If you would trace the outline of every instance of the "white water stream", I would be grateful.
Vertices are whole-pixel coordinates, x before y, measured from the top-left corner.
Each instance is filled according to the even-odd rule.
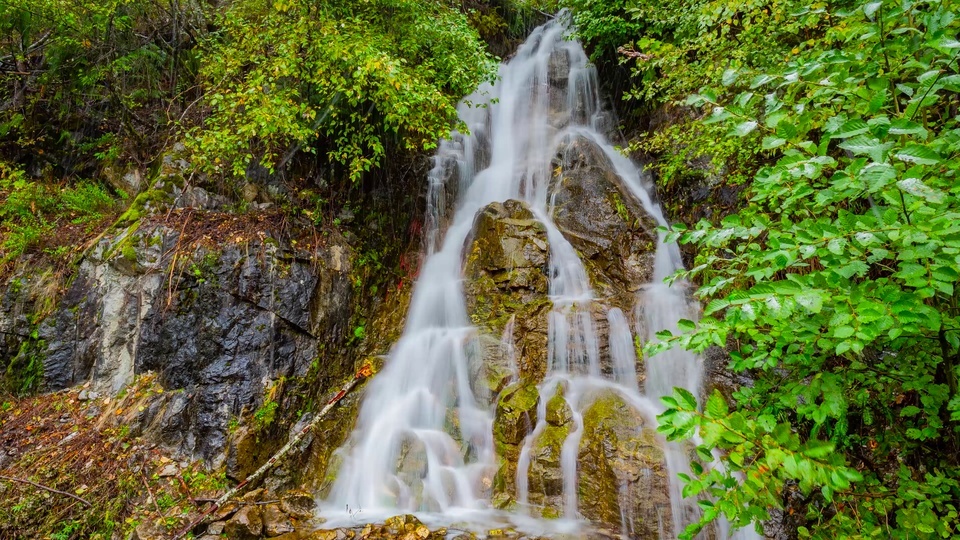
[[[427,255],[413,294],[404,332],[379,374],[366,387],[356,429],[339,453],[343,461],[330,495],[320,506],[329,526],[350,526],[403,513],[416,513],[426,522],[484,531],[503,525],[536,534],[575,533],[585,525],[577,513],[577,459],[586,399],[600,389],[613,390],[654,425],[660,398],[679,385],[697,392],[701,377],[698,359],[680,350],[647,359],[645,394],[638,389],[634,335],[627,315],[617,308],[604,308],[609,326],[608,342],[613,375],[601,374],[600,345],[593,318],[595,300],[586,271],[578,253],[551,220],[550,163],[559,146],[571,135],[587,137],[601,147],[632,194],[660,224],[667,225],[658,206],[652,202],[643,174],[631,161],[618,153],[600,130],[607,117],[601,109],[595,73],[579,43],[569,38],[564,15],[533,31],[511,61],[501,66],[497,83],[481,87],[458,111],[471,132],[441,142],[429,180],[426,241]],[[472,393],[469,360],[477,335],[468,315],[462,281],[463,250],[478,211],[490,203],[509,199],[523,200],[546,227],[550,248],[550,298],[554,307],[549,315],[547,375],[541,383],[537,424],[522,446],[516,479],[518,512],[494,511],[490,501],[491,485],[497,466],[493,437],[494,411]],[[572,427],[561,452],[563,487],[562,519],[532,518],[526,507],[531,445],[545,428],[546,404],[561,385],[572,414]],[[677,248],[658,244],[654,282],[643,286],[633,315],[642,340],[651,340],[660,329],[675,329],[677,319],[697,316],[682,290],[661,283],[681,265]],[[690,469],[684,450],[670,443],[664,446],[670,479],[673,523],[661,523],[661,538],[673,538],[679,528],[697,518],[696,503],[681,500],[676,474]],[[514,325],[512,320],[502,338],[512,357]],[[623,538],[631,538],[630,516],[623,515]],[[565,76],[564,96],[549,82]],[[624,484],[620,497],[644,497]],[[449,420],[453,413],[459,421],[456,434]]]

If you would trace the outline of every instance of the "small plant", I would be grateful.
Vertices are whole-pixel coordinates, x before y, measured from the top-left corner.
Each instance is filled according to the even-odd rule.
[[[266,400],[263,404],[254,414],[254,418],[256,422],[258,429],[264,429],[274,422],[276,410],[278,405],[276,401]]]

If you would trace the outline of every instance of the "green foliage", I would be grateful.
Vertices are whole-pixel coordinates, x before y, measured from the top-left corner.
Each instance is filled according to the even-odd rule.
[[[143,160],[150,160],[161,142],[170,124],[171,116],[180,113],[182,92],[192,83],[195,66],[190,37],[202,23],[204,11],[199,3],[164,0],[149,2],[134,0],[20,0],[0,3],[0,148],[12,159],[50,164],[69,173],[91,174],[98,161],[115,159],[122,153]]]
[[[447,134],[456,121],[455,104],[482,80],[493,75],[493,64],[465,16],[439,1],[381,0],[358,2],[284,0],[238,0],[220,17],[221,30],[207,43],[202,73],[210,115],[201,129],[194,130],[191,142],[201,165],[209,172],[242,176],[251,164],[273,169],[284,164],[295,151],[324,152],[331,161],[345,165],[352,181],[381,163],[389,144],[408,149],[428,149],[434,147],[438,138]]]
[[[81,181],[69,186],[58,186],[28,178],[22,170],[0,161],[0,230],[4,239],[0,243],[0,265],[51,239],[57,224],[82,225],[102,220],[106,212],[113,208],[116,199],[104,188],[93,182]]]
[[[960,480],[960,313],[956,285],[960,276],[960,134],[957,111],[960,88],[958,2],[892,1],[822,3],[799,9],[784,21],[784,28],[816,28],[820,40],[794,47],[784,61],[729,63],[718,82],[710,82],[686,102],[704,114],[690,129],[721,125],[727,139],[760,146],[761,165],[747,191],[748,203],[718,224],[705,222],[672,235],[701,249],[694,268],[683,275],[702,283],[697,293],[706,306],[698,327],[648,351],[679,345],[698,352],[716,344],[731,349],[731,369],[750,373],[755,383],[738,391],[735,413],[716,395],[698,412],[691,395],[669,397],[661,428],[672,438],[687,437],[699,428],[705,451],[721,448],[723,465],[691,478],[685,492],[709,494],[714,502],[703,502],[705,521],[722,514],[738,523],[761,520],[793,490],[800,494],[800,538],[948,538],[959,534]],[[770,48],[789,46],[785,38],[771,33]]]

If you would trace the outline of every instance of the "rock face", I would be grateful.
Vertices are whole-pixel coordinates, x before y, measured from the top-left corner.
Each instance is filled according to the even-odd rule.
[[[553,161],[554,174],[550,189],[554,196],[553,218],[558,227],[580,254],[586,265],[597,296],[627,312],[633,308],[634,296],[640,285],[651,282],[653,274],[653,265],[657,239],[657,224],[631,192],[624,187],[610,159],[595,142],[583,136],[574,136],[561,145]]]
[[[583,412],[583,433],[579,447],[579,510],[587,519],[604,524],[623,524],[631,538],[656,539],[660,537],[660,524],[671,524],[668,472],[665,467],[663,450],[658,441],[654,427],[647,426],[643,417],[619,396],[611,392],[604,392]]]
[[[513,320],[515,356],[520,377],[539,381],[546,372],[547,318],[551,304],[547,294],[549,253],[545,228],[522,202],[509,200],[503,203],[492,203],[480,211],[474,223],[472,240],[466,250],[465,285],[468,312],[481,333],[498,340]],[[494,395],[502,387],[503,379],[490,381]],[[492,369],[487,378],[502,370]],[[483,363],[496,369],[496,362]]]
[[[225,458],[230,422],[265,405],[267,392],[290,378],[304,376],[318,353],[318,343],[336,346],[346,338],[352,306],[348,247],[334,243],[316,254],[297,251],[265,237],[214,247],[203,247],[184,252],[178,249],[180,232],[157,224],[101,241],[82,264],[55,312],[38,328],[44,344],[44,378],[48,390],[89,382],[96,393],[115,394],[141,372],[155,371],[166,392],[150,402],[137,420],[140,427],[181,452],[217,464]],[[336,377],[351,371],[353,366],[335,362],[324,365],[319,376]],[[244,471],[233,470],[234,476],[244,476]]]

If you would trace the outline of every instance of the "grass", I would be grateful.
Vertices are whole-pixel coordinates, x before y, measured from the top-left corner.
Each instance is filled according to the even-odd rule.
[[[87,235],[118,209],[118,198],[111,189],[93,181],[83,180],[57,183],[30,178],[23,170],[0,161],[0,238],[0,266],[4,266],[27,253],[36,252],[54,257],[63,257],[77,242],[77,235]]]

